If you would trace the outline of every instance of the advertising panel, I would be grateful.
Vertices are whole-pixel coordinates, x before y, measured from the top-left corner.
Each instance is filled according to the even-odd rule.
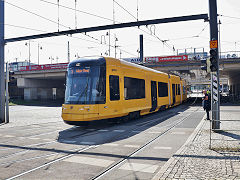
[[[49,64],[39,65],[23,66],[19,67],[19,71],[31,71],[46,70],[61,69],[66,69],[68,67],[68,63],[60,63],[56,64]]]
[[[181,55],[177,56],[162,56],[150,57],[146,57],[145,60],[146,63],[153,63],[162,62],[177,61],[187,61],[188,59],[188,55]]]

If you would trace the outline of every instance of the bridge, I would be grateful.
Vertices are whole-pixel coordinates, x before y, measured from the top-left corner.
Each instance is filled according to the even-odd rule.
[[[22,91],[15,91],[11,92],[12,96],[22,96],[25,100],[38,99],[63,99],[64,97],[66,74],[67,63],[63,63],[59,64],[39,65],[27,66],[23,67],[18,71],[16,71],[14,75],[15,79],[15,85]],[[200,60],[188,60],[186,61],[174,61],[152,62],[145,62],[141,64],[147,67],[151,68],[168,73],[177,73],[184,78],[188,80],[189,84],[204,83],[210,83],[210,75],[200,69],[202,64]],[[229,59],[220,59],[220,78],[228,78],[231,92],[235,97],[239,97],[240,93],[240,84],[239,80],[240,74],[240,58],[233,58]]]

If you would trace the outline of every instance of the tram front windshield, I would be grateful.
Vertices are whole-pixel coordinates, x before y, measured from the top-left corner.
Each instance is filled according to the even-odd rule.
[[[89,66],[87,67],[73,67],[68,69],[68,73],[67,80],[65,96],[65,104],[103,104],[105,103],[106,95],[105,89],[106,83],[106,76],[105,67],[101,66]]]

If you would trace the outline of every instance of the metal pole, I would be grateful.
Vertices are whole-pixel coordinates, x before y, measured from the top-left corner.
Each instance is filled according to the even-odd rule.
[[[39,48],[39,42],[38,45],[38,66],[39,64],[39,50],[40,46]]]
[[[29,67],[31,65],[30,56],[30,39],[29,42]]]
[[[4,38],[4,1],[1,0],[0,3],[0,123],[4,123],[5,121],[5,86],[4,69],[4,45],[5,47]]]
[[[116,38],[116,34],[114,34],[115,42],[115,57],[116,59],[117,51],[116,53],[117,44],[116,46],[116,41],[118,41],[117,36]]]
[[[221,21],[219,19],[219,44],[218,42],[219,48],[219,59],[221,59],[221,44],[220,40],[221,36],[220,38],[221,33],[220,35],[220,29]]]
[[[6,118],[5,123],[9,123],[9,94],[8,90],[9,76],[9,66],[7,62],[6,65]]]
[[[68,64],[70,61],[70,45],[68,40]]]
[[[140,38],[140,62],[143,62],[143,36],[141,33]]]
[[[213,121],[216,120],[220,120],[220,105],[219,86],[219,63],[218,58],[219,60],[218,53],[218,48],[216,48],[217,54],[217,59],[218,65],[217,70],[216,72],[212,72],[212,77],[211,84],[212,88],[214,85],[214,80],[216,84],[217,82],[217,86],[215,86],[215,88],[216,92],[214,92],[213,87],[211,93],[212,95],[211,101],[212,111],[212,118],[213,122],[212,125],[212,129],[220,129],[220,121]],[[218,33],[217,14],[217,1],[215,0],[209,0],[209,4],[210,28],[210,41],[215,40],[219,41],[218,40]],[[217,98],[214,98],[215,97]]]
[[[109,35],[108,33],[109,37],[109,58],[110,56],[110,51],[111,47],[110,36],[110,29],[109,31]]]

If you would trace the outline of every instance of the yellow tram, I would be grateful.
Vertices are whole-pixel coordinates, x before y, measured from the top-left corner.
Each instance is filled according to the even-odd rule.
[[[67,79],[65,97],[65,102],[62,107],[62,118],[67,124],[74,125],[81,125],[87,122],[112,118],[123,117],[135,118],[147,114],[178,105],[187,99],[186,84],[184,80],[181,80],[179,76],[171,75],[135,64],[120,60],[108,57],[99,57],[95,58],[85,58],[73,61],[69,64],[67,74]]]

